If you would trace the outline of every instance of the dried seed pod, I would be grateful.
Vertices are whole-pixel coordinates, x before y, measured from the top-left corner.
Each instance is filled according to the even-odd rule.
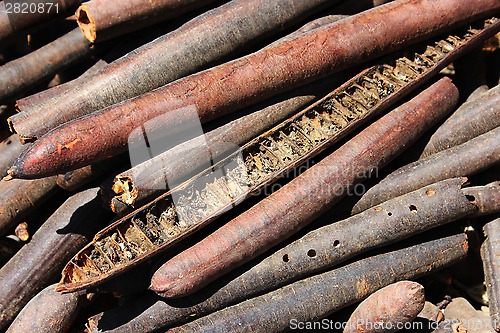
[[[6,333],[24,333],[28,332],[45,333],[63,333],[68,331],[76,317],[82,305],[86,299],[86,295],[79,293],[61,294],[55,291],[55,285],[50,285],[41,291],[28,302],[17,316],[8,329]]]
[[[57,185],[66,191],[75,191],[96,180],[114,171],[124,168],[129,165],[130,160],[127,154],[122,154],[97,163],[74,170],[58,176],[56,181]]]
[[[173,244],[210,221],[222,212],[294,167],[330,145],[368,116],[384,108],[418,82],[407,79],[408,84],[401,83],[401,90],[393,90],[397,86],[391,85],[392,94],[370,93],[366,86],[386,91],[387,86],[370,84],[378,78],[387,77],[392,78],[391,71],[398,71],[402,67],[376,66],[363,72],[318,102],[245,145],[241,150],[215,165],[212,170],[224,170],[228,177],[208,169],[173,191],[163,195],[134,214],[115,223],[97,235],[92,245],[82,251],[78,256],[88,256],[109,242],[111,237],[117,237],[134,250],[133,255],[124,255],[120,257],[121,264],[105,267],[106,273],[99,278],[73,280],[71,274],[66,275],[72,269],[66,268],[59,290],[67,290],[65,284],[73,282],[72,288],[82,288],[103,279],[107,279]],[[427,126],[452,108],[457,99],[456,91],[448,81],[444,80],[434,86],[436,96],[446,96],[445,101],[447,108],[441,107],[440,112],[433,109],[433,102],[422,96],[408,107],[417,109],[420,101],[430,109],[426,121],[418,125]],[[369,108],[361,107],[355,112],[343,104],[350,100],[344,92],[352,91],[352,104],[359,98],[368,100]],[[395,154],[391,147],[373,159],[383,161],[382,156]],[[364,166],[363,172],[367,172],[379,162]],[[417,134],[419,126],[413,126],[411,133]],[[119,235],[125,232],[117,230],[127,230],[125,238]],[[385,96],[380,100],[372,99],[380,95]],[[73,260],[68,266],[76,265]],[[175,203],[174,209],[174,198],[179,198]],[[398,79],[387,79],[393,82]],[[425,73],[431,75],[432,71]]]
[[[380,168],[397,156],[426,130],[453,109],[459,94],[448,78],[443,78],[413,98],[376,121],[327,157],[280,189],[193,246],[173,257],[153,274],[151,288],[167,297],[179,297],[196,291],[224,274],[261,254],[301,229],[341,199],[351,187],[367,178],[372,171]],[[412,114],[411,121],[407,115]]]
[[[233,0],[193,19],[176,30],[161,37],[116,61],[95,77],[79,80],[73,89],[22,112],[10,118],[11,126],[23,139],[33,139],[68,121],[151,91],[177,79],[198,71],[231,56],[232,54],[250,46],[260,38],[272,35],[292,26],[307,16],[337,2],[339,0],[277,0],[273,1],[261,0]]]
[[[399,330],[398,325],[410,322],[415,319],[423,308],[425,303],[425,296],[423,286],[415,282],[409,281],[400,281],[380,289],[361,302],[350,317],[343,332],[348,333],[366,332],[367,333],[385,333],[394,332]]]
[[[194,110],[202,123],[212,120],[290,89],[316,79],[431,37],[457,26],[472,21],[474,17],[483,16],[500,9],[500,4],[495,0],[478,0],[471,2],[464,0],[450,0],[442,2],[419,0],[401,0],[381,6],[309,32],[291,41],[281,43],[273,48],[267,48],[238,59],[183,78],[148,93],[67,123],[46,134],[24,153],[10,171],[12,176],[24,178],[38,177],[71,170],[126,151],[128,142],[143,135],[142,127],[147,122],[148,132],[171,136],[179,133],[181,125],[194,123],[189,112],[182,112],[186,108]],[[429,66],[426,60],[418,59],[416,67],[399,74],[408,79],[417,78],[420,72]],[[442,46],[452,52],[462,41],[453,37]],[[421,15],[408,15],[417,11]],[[409,62],[409,58],[404,58],[403,63]],[[26,135],[17,131],[22,138]],[[366,26],[358,30],[357,26]],[[337,40],[346,40],[340,44]],[[42,123],[48,124],[47,118]],[[97,143],[95,137],[101,138]]]
[[[25,56],[12,61],[0,67],[0,100],[17,97],[25,90],[54,76],[58,71],[76,63],[87,57],[93,52],[94,48],[82,35],[78,28],[73,30],[52,42],[30,53]]]
[[[498,218],[489,222],[484,226],[484,230],[486,237],[486,239],[481,247],[481,254],[484,270],[489,304],[489,308],[492,326],[497,332],[500,331],[500,284],[499,286],[500,278],[500,218]]]
[[[440,151],[456,146],[493,129],[500,125],[500,108],[498,108],[500,101],[500,84],[487,92],[476,98],[461,105],[436,131],[432,136],[422,153],[421,158],[426,157]]]
[[[496,164],[500,161],[500,127],[497,128],[470,140],[460,145],[453,147],[406,165],[393,172],[373,187],[367,191],[353,208],[353,213],[357,213],[391,198],[398,196],[434,182],[452,177],[465,176],[474,174]]]
[[[159,22],[177,17],[187,12],[213,3],[216,0],[152,0],[148,1],[134,0],[121,1],[117,3],[112,3],[105,0],[92,0],[83,4],[77,9],[76,14],[77,22],[85,37],[91,42],[100,42],[109,39],[155,24]]]
[[[25,29],[33,27],[39,24],[50,20],[57,16],[63,15],[75,9],[83,1],[79,0],[52,0],[46,3],[32,0],[26,0],[21,2],[13,1],[0,1],[0,44],[5,43],[7,39],[18,33],[23,32]],[[15,7],[16,3],[20,7]],[[43,7],[39,7],[41,3]]]
[[[0,142],[0,178],[4,178],[7,174],[7,170],[13,165],[15,160],[19,157],[20,153],[27,147],[22,145],[18,135],[14,134],[7,138],[7,139]]]
[[[463,189],[464,193],[472,197],[476,206],[478,206],[479,210],[476,216],[488,215],[489,214],[500,213],[500,184],[495,183],[490,186],[472,187]]]
[[[0,279],[2,283],[0,290],[0,330],[5,329],[29,300],[45,287],[55,281],[65,263],[80,249],[89,241],[96,230],[104,225],[111,216],[102,208],[98,194],[98,188],[93,188],[76,194],[71,197],[58,208],[33,236],[32,240],[21,248],[19,252],[4,266],[0,270]]]
[[[345,220],[336,222],[311,232],[294,242],[270,255],[251,267],[235,273],[187,298],[167,302],[149,295],[118,308],[99,314],[89,320],[89,327],[101,332],[123,332],[152,331],[165,327],[171,327],[178,323],[190,320],[195,316],[201,316],[256,296],[337,265],[365,251],[404,239],[419,232],[462,218],[475,212],[477,208],[467,200],[461,189],[462,179],[449,179],[426,187],[384,203],[375,209],[368,210]],[[127,317],[127,313],[140,313],[132,319]]]
[[[14,228],[16,222],[19,222],[37,207],[57,193],[56,176],[30,180],[22,180],[18,179],[10,180],[0,180],[0,235],[4,235],[12,228]]]
[[[458,261],[465,256],[468,248],[466,239],[463,234],[458,234],[403,249],[390,252],[363,259],[337,269],[308,278],[294,283],[272,292],[245,301],[236,305],[224,309],[168,331],[169,332],[199,332],[203,331],[228,332],[279,332],[292,328],[295,323],[317,320],[341,308],[361,300],[377,290],[389,284],[397,281],[415,278]]]

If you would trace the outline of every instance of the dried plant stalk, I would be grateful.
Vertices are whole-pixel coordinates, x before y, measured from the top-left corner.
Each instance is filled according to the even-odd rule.
[[[22,180],[16,179],[7,181],[2,179],[0,183],[0,235],[5,235],[9,230],[14,228],[16,223],[25,217],[37,207],[57,193],[56,176],[32,180]]]
[[[216,0],[151,0],[147,1],[141,0],[128,0],[113,3],[105,0],[91,0],[81,5],[76,12],[77,22],[85,37],[92,43],[107,40],[157,23],[165,20],[172,19],[192,10],[211,4]]]
[[[79,0],[51,0],[50,2],[44,3],[33,0],[26,0],[21,2],[17,1],[0,1],[0,45],[10,39],[17,34],[23,32],[26,28],[31,28],[37,25],[50,20],[59,15],[63,15],[75,9],[83,1]],[[20,4],[19,11],[24,10],[26,13],[15,13],[15,8],[9,6],[16,4],[14,3]],[[43,3],[43,8],[38,11],[38,4]],[[33,10],[33,5],[35,5],[37,10]],[[24,9],[25,5],[27,10]]]
[[[75,29],[50,43],[30,53],[25,56],[12,61],[0,67],[0,100],[18,97],[25,90],[53,77],[58,71],[76,63],[87,57],[93,52],[94,48],[82,35],[79,29]]]
[[[432,136],[422,153],[421,158],[426,157],[440,151],[456,146],[493,129],[500,125],[500,108],[497,107],[500,103],[500,84],[482,95],[467,102],[458,108]]]

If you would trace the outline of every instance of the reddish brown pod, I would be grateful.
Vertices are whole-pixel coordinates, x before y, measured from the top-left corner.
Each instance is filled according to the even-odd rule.
[[[61,333],[68,332],[79,311],[86,300],[86,295],[81,293],[62,294],[55,292],[55,285],[50,285],[41,291],[28,302],[17,316],[6,332],[9,333],[24,333],[28,332],[47,333]]]
[[[369,297],[359,304],[350,317],[343,332],[346,333],[388,333],[398,331],[401,326],[414,320],[423,308],[425,303],[424,287],[418,283],[410,281],[400,281],[382,288],[369,296]]]
[[[458,99],[458,91],[449,78],[443,78],[406,103],[376,121],[320,162],[250,209],[229,222],[193,246],[170,259],[155,272],[152,278],[151,289],[167,297],[178,297],[193,293],[219,277],[264,252],[295,233],[336,203],[346,194],[348,189],[368,176],[372,170],[380,168],[397,156],[409,145],[417,140],[422,133],[452,110]]]
[[[181,124],[192,123],[185,108],[196,111],[202,124],[216,118],[312,80],[366,61],[452,29],[498,11],[500,4],[495,0],[479,0],[472,2],[464,0],[438,1],[414,0],[404,0],[386,4],[312,31],[297,38],[178,80],[151,92],[62,125],[39,140],[17,161],[11,172],[13,177],[30,178],[67,171],[125,151],[132,132],[147,123],[151,132],[160,131],[169,135],[175,135]],[[358,29],[360,25],[367,29]],[[27,135],[17,131],[23,137]],[[101,138],[97,143],[95,137]]]
[[[413,279],[436,270],[457,262],[467,255],[468,245],[465,235],[461,234],[454,235],[425,242],[421,244],[369,257],[339,268],[301,280],[272,292],[250,299],[236,305],[229,307],[168,331],[169,332],[201,332],[205,331],[218,332],[259,332],[266,333],[297,329],[300,323],[312,322],[317,321],[321,323],[320,319],[342,308],[360,301],[379,289],[397,281]]]

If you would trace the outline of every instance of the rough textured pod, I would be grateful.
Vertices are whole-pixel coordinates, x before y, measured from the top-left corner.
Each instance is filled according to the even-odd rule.
[[[387,286],[375,292],[362,302],[358,306],[347,321],[344,333],[388,333],[398,331],[398,325],[410,322],[415,319],[423,308],[425,303],[424,287],[416,282],[408,281],[400,281]],[[381,325],[373,325],[377,323]]]

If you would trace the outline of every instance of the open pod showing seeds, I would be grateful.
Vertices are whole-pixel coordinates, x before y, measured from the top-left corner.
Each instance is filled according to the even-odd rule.
[[[470,27],[458,30],[449,35],[427,42],[365,70],[314,104],[243,146],[236,152],[145,206],[117,221],[97,234],[92,242],[79,252],[64,268],[62,279],[56,289],[62,292],[69,292],[87,288],[105,281],[125,271],[191,234],[252,194],[330,146],[372,116],[388,108],[422,84],[454,60],[456,56],[483,41],[500,29],[500,19],[492,18],[477,23]]]

